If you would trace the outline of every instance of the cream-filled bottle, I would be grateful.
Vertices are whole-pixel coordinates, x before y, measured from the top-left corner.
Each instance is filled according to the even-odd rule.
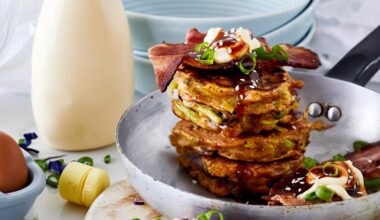
[[[109,145],[115,142],[115,132],[118,121],[123,113],[133,101],[134,90],[133,85],[133,67],[132,52],[128,22],[122,6],[121,0],[44,0],[36,29],[32,59],[32,103],[35,120],[40,136],[51,146],[58,149],[71,151],[91,149]]]

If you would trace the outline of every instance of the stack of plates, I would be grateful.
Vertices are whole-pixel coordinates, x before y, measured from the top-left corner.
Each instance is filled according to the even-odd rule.
[[[251,0],[243,1],[209,0],[208,1],[198,0],[187,1],[183,0],[123,0],[127,15],[132,36],[134,54],[135,76],[135,87],[138,92],[143,94],[147,94],[157,89],[152,66],[148,58],[147,51],[149,47],[162,42],[174,43],[183,42],[185,37],[186,30],[195,27],[203,32],[207,31],[209,27],[222,27],[227,30],[238,27],[247,28],[253,30],[255,36],[262,36],[266,38],[270,44],[287,43],[300,46],[303,46],[311,40],[315,30],[314,14],[318,0]]]

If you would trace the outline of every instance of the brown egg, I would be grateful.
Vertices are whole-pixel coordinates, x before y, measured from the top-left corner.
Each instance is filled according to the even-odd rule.
[[[0,131],[0,191],[6,193],[16,191],[26,186],[28,178],[28,172],[27,168],[26,161],[19,146],[12,137],[5,133]]]

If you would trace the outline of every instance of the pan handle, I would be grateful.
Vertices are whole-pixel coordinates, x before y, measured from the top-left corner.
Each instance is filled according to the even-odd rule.
[[[365,86],[380,68],[380,25],[378,27],[346,54],[325,76],[342,80],[347,81],[354,83],[358,85]]]

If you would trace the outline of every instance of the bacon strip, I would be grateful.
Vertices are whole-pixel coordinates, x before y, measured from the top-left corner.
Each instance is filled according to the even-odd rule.
[[[148,53],[150,59],[153,65],[154,70],[156,77],[156,82],[158,87],[161,92],[164,92],[171,81],[178,67],[182,62],[185,55],[194,50],[195,44],[159,44],[149,48]]]
[[[227,70],[237,67],[232,62],[230,63],[213,65],[203,65],[189,55],[188,57],[188,53],[194,51],[195,45],[202,42],[206,34],[199,32],[195,27],[186,32],[186,44],[159,44],[149,49],[148,53],[153,65],[156,77],[157,86],[161,92],[165,91],[167,86],[168,86],[181,63],[194,68],[206,70]],[[278,68],[278,67],[287,66],[310,69],[315,69],[321,65],[318,55],[311,51],[305,48],[291,46],[287,44],[282,44],[281,46],[288,54],[288,61],[280,61],[275,59],[270,61],[264,60],[257,60],[257,69],[260,70],[271,71]],[[263,46],[269,51],[270,47],[264,38],[260,37],[258,39]]]

